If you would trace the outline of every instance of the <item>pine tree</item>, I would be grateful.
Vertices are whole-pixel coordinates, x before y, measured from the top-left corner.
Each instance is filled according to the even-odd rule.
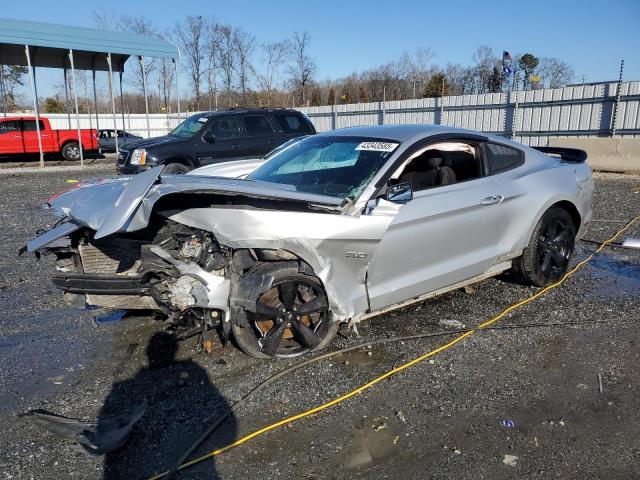
[[[328,104],[331,105],[335,105],[336,103],[336,92],[334,87],[332,86],[329,91],[328,100]]]
[[[369,95],[367,89],[363,86],[361,86],[359,90],[359,98],[360,102],[364,103],[368,103],[369,101]]]
[[[424,89],[423,96],[429,98],[435,97],[439,97],[449,95],[450,91],[450,86],[443,72],[439,72],[432,75],[426,84]]]
[[[498,93],[502,91],[502,82],[503,80],[501,68],[498,66],[494,66],[492,73],[489,79],[490,89],[491,93]]]
[[[320,89],[316,87],[312,92],[311,97],[311,101],[310,99],[311,106],[318,106],[322,105],[322,97]]]

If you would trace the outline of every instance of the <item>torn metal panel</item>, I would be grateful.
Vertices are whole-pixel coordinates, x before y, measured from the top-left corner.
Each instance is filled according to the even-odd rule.
[[[69,221],[59,225],[27,243],[27,251],[34,252],[41,249],[50,244],[67,236],[82,227],[80,223],[73,221]]]
[[[186,209],[169,217],[172,221],[213,232],[220,243],[232,248],[248,248],[281,249],[291,252],[309,264],[325,286],[334,316],[341,320],[346,319],[368,308],[365,284],[365,272],[373,252],[392,220],[390,215],[365,215],[357,217],[331,214],[233,208],[213,208]],[[346,252],[360,252],[359,257],[347,256]]]

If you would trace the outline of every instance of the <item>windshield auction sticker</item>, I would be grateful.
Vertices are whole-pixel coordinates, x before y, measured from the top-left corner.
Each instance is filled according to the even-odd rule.
[[[361,151],[372,151],[387,152],[391,152],[399,145],[398,143],[384,142],[362,142],[354,149]]]

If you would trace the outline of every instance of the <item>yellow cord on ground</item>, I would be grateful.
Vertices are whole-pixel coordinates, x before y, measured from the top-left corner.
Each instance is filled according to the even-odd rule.
[[[225,446],[189,461],[181,465],[178,470],[182,470],[209,458],[220,454],[243,444],[252,439],[270,431],[304,418],[327,409],[344,401],[370,388],[384,380],[429,358],[441,352],[450,348],[478,331],[495,323],[514,310],[529,303],[562,284],[567,279],[586,264],[608,244],[612,242],[632,225],[640,219],[640,214],[628,223],[613,236],[599,245],[597,249],[564,275],[560,280],[544,288],[527,298],[508,307],[496,316],[482,323],[477,327],[462,334],[447,343],[377,377],[351,391],[323,404],[271,424],[255,431]],[[169,472],[165,471],[148,479],[155,480],[165,477]]]

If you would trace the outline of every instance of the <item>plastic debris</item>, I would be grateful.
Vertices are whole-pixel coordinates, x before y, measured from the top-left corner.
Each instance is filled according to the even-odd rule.
[[[519,457],[512,455],[505,454],[502,463],[508,466],[515,467],[517,466],[517,462],[519,459]]]
[[[406,419],[402,411],[397,411],[396,414],[397,418],[403,423],[406,423]]]
[[[461,329],[465,328],[465,324],[462,322],[457,320],[443,319],[439,321],[439,325],[448,328],[459,329]]]
[[[98,315],[94,317],[95,322],[99,324],[102,323],[107,323],[121,320],[127,314],[127,310],[116,310],[102,315]]]
[[[507,428],[514,428],[515,426],[515,425],[514,421],[506,419],[504,419],[500,421],[500,425],[501,425]]]
[[[73,179],[70,179],[66,180],[66,183],[69,184],[74,184],[79,183],[79,180]]]
[[[209,339],[208,339],[204,341],[203,345],[204,351],[208,354],[210,354],[212,352],[213,348],[213,341]]]
[[[92,422],[88,422],[55,414],[41,409],[29,411],[19,416],[41,426],[48,431],[60,438],[78,443],[88,452],[94,454],[104,454],[117,449],[125,444],[135,423],[139,421],[146,411],[147,403],[144,401],[133,410],[132,414],[102,419]]]

